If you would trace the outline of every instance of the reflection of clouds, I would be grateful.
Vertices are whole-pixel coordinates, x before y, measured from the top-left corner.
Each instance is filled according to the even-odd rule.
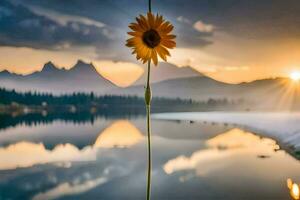
[[[98,162],[88,162],[83,165],[75,163],[71,168],[66,170],[68,173],[61,175],[58,172],[54,175],[48,176],[48,179],[42,179],[43,183],[38,184],[41,185],[49,185],[49,182],[55,184],[55,186],[51,188],[47,187],[44,189],[39,188],[38,192],[39,190],[44,192],[35,193],[33,200],[59,199],[66,196],[74,196],[84,193],[87,193],[96,188],[101,188],[102,185],[108,183],[116,178],[126,176],[133,171],[132,163],[124,162],[128,158],[124,157],[116,157],[113,155],[102,154],[101,158],[99,158]],[[34,178],[31,182],[35,182]],[[91,199],[97,199],[96,197]],[[73,199],[77,199],[76,197]],[[113,149],[110,150],[114,151]]]
[[[120,120],[115,122],[101,133],[97,139],[94,145],[96,147],[103,148],[124,147],[128,147],[138,143],[143,139],[143,135],[141,133],[133,124],[126,120]]]
[[[40,193],[34,196],[33,199],[34,200],[49,200],[58,198],[63,196],[80,194],[90,190],[106,182],[107,180],[106,178],[102,177],[101,177],[94,180],[89,180],[82,183],[71,183],[67,182],[59,184],[59,185],[54,188],[47,191],[43,193]]]
[[[58,179],[55,177],[48,177],[48,182],[50,179],[55,179],[55,182],[51,181],[57,185],[52,188],[44,190],[38,190],[43,192],[38,193],[33,196],[32,200],[44,200],[59,199],[65,196],[75,196],[84,193],[88,192],[93,189],[102,185],[103,184],[107,183],[115,178],[120,177],[126,175],[131,171],[131,167],[126,167],[119,165],[113,165],[101,162],[101,165],[97,166],[96,170],[90,170],[90,164],[78,166],[74,165],[74,168],[68,170],[73,170],[72,176],[68,176],[68,175],[64,178],[58,177]]]
[[[197,152],[193,153],[191,157],[180,156],[174,159],[170,160],[164,165],[164,169],[167,174],[171,174],[177,171],[190,170],[194,169],[201,163],[205,163],[215,161],[229,156],[232,155],[232,152],[224,151],[226,152],[216,149],[208,149],[204,150],[201,150]]]
[[[143,139],[143,137],[139,130],[133,125],[129,121],[121,120],[122,121],[117,121],[100,133],[98,138],[93,146],[87,146],[83,149],[79,149],[75,146],[71,144],[60,144],[56,146],[53,150],[48,150],[42,143],[38,143],[26,142],[25,141],[10,145],[8,147],[0,148],[0,170],[7,169],[14,169],[20,167],[30,167],[37,164],[55,163],[57,165],[68,168],[71,166],[71,162],[76,161],[95,161],[97,157],[97,149],[100,148],[128,147],[138,143]]]
[[[0,148],[0,158],[1,162],[0,165],[0,169],[14,169],[18,167],[28,167],[32,166],[36,164],[43,164],[52,162],[71,161],[79,161],[96,160],[96,151],[90,147],[87,147],[81,150],[80,150],[75,146],[71,144],[62,144],[58,145],[52,150],[47,150],[43,144],[37,144],[29,142],[19,142],[19,143],[11,145],[5,148]]]
[[[195,169],[197,172],[197,174],[204,174],[222,167],[224,163],[217,164],[213,163],[222,159],[230,157],[234,155],[245,153],[263,153],[265,154],[272,153],[274,149],[277,146],[274,140],[269,139],[265,138],[261,140],[259,137],[253,134],[245,132],[239,129],[233,129],[229,131],[219,135],[207,141],[207,144],[210,148],[198,151],[192,154],[191,157],[181,156],[170,160],[163,166],[164,170],[167,174],[171,174],[178,171],[189,170]],[[201,166],[201,170],[197,170],[197,166]]]

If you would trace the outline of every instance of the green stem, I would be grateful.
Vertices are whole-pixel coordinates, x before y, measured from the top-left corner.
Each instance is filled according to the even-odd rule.
[[[147,200],[150,200],[151,186],[151,170],[152,166],[151,149],[151,121],[150,117],[151,113],[151,95],[150,76],[151,71],[150,64],[151,66],[151,61],[148,61],[148,66],[147,83],[145,93],[145,99],[147,115],[147,124],[148,142],[148,164],[147,183]]]
[[[151,0],[149,0],[149,12],[153,12],[151,10]]]
[[[147,83],[145,93],[145,99],[147,115],[147,122],[148,148],[148,163],[147,182],[147,195],[146,199],[149,200],[150,200],[151,188],[151,175],[152,167],[151,148],[151,117],[150,119],[151,113],[151,98],[152,98],[150,82],[151,66],[151,60],[148,61],[147,79]],[[151,0],[147,1],[149,2],[148,7],[150,13],[151,11]]]

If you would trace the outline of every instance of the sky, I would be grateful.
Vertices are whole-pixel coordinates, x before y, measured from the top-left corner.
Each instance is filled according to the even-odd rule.
[[[279,76],[287,76],[294,71],[300,70],[300,2],[295,0],[167,0],[152,0],[153,12],[163,14],[165,18],[174,24],[177,37],[177,48],[171,51],[172,57],[167,61],[179,67],[189,66],[220,81],[235,83]],[[0,70],[6,70],[17,73],[27,74],[41,69],[46,62],[51,61],[60,67],[71,68],[79,59],[89,62],[93,62],[98,69],[108,76],[123,79],[127,76],[140,76],[145,66],[136,60],[131,54],[131,50],[125,47],[129,23],[135,20],[135,16],[147,13],[147,0],[141,0],[35,0],[0,0]]]

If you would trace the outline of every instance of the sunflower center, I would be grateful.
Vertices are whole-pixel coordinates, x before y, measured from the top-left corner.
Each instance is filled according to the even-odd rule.
[[[157,31],[153,29],[151,29],[145,32],[144,33],[142,38],[144,43],[148,46],[148,47],[153,48],[159,45],[159,44],[161,40],[161,38]]]

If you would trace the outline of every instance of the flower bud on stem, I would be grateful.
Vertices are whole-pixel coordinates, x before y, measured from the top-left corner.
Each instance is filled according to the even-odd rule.
[[[151,89],[150,86],[147,86],[145,89],[145,100],[146,106],[150,106],[152,97]]]

